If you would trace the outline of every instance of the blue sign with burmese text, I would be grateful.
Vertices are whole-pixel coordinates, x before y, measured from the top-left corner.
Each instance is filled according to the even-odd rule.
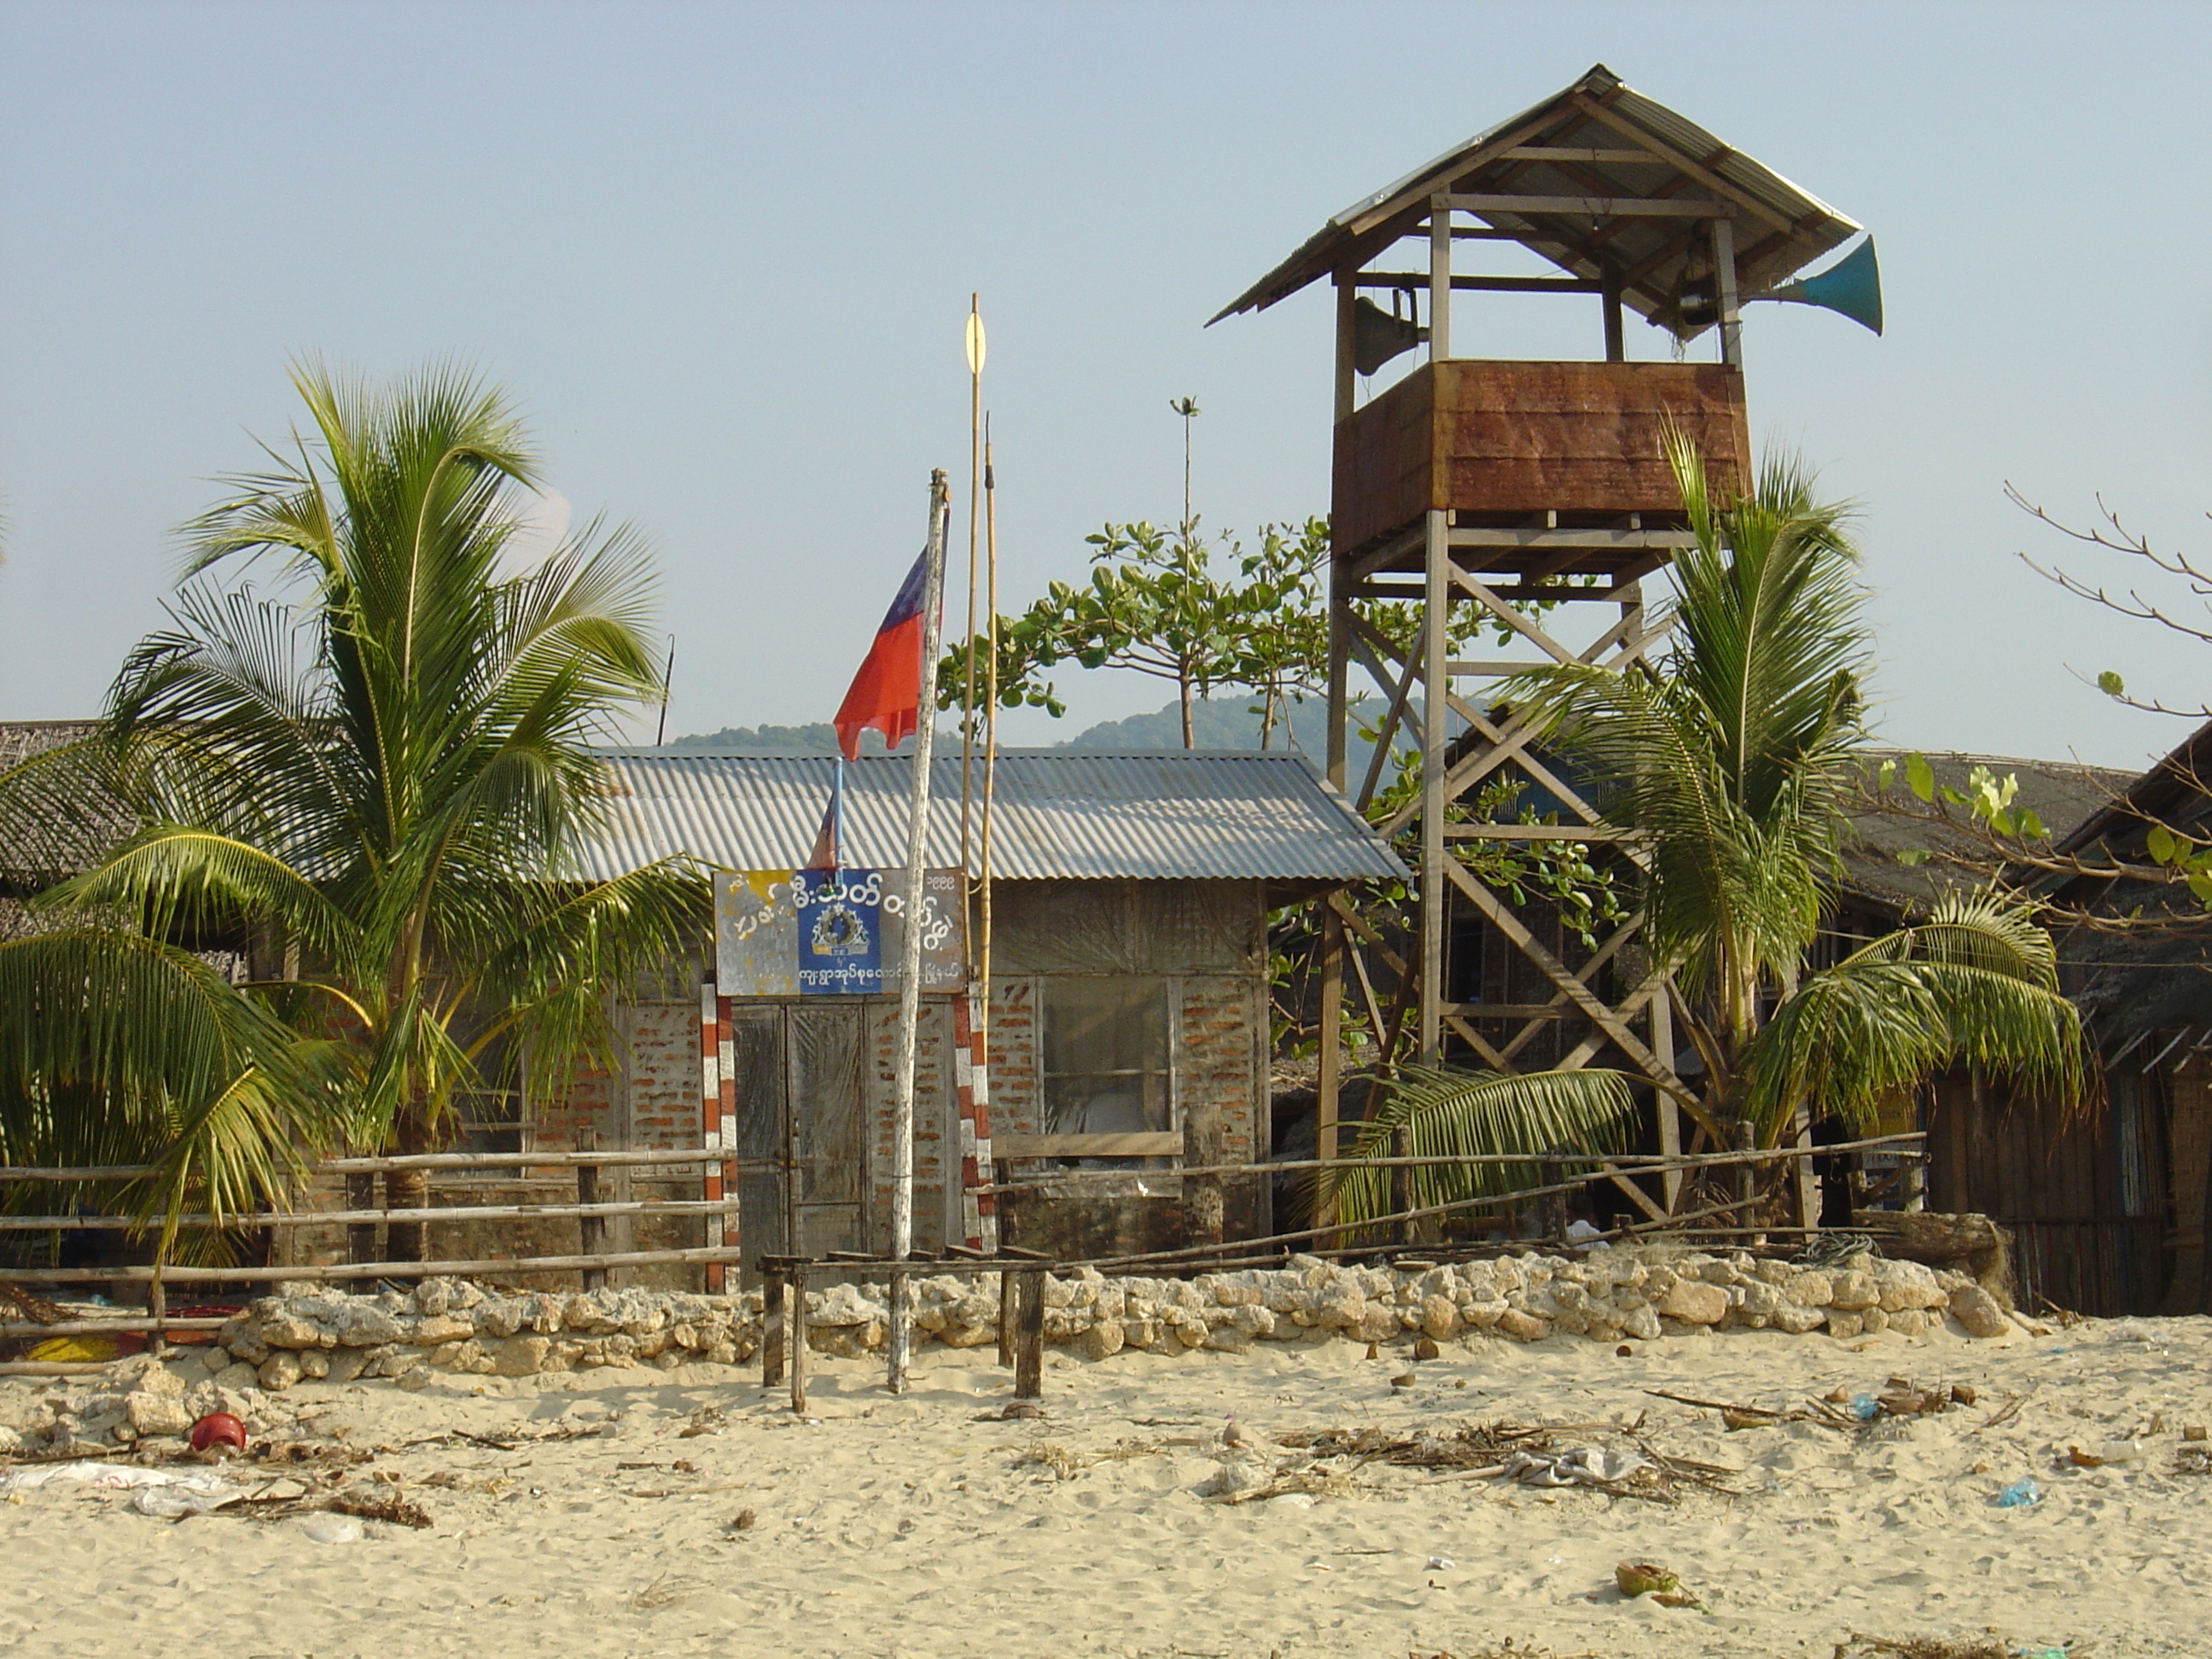
[[[886,994],[896,992],[907,912],[904,871],[849,870],[718,871],[714,880],[716,977],[722,994],[740,997]],[[963,981],[963,886],[957,870],[927,870],[915,923],[921,930],[923,992],[941,994],[957,989]]]

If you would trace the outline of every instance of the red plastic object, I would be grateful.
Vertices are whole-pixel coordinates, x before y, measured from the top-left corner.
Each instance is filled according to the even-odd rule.
[[[234,1416],[227,1413],[213,1413],[202,1417],[193,1425],[190,1437],[190,1445],[194,1451],[204,1451],[216,1444],[228,1443],[242,1455],[246,1450],[246,1435],[243,1424]]]
[[[240,1304],[174,1305],[169,1310],[170,1316],[179,1318],[231,1318],[243,1310]],[[188,1330],[165,1333],[167,1342],[173,1346],[198,1346],[212,1345],[216,1340],[217,1333],[210,1330]]]

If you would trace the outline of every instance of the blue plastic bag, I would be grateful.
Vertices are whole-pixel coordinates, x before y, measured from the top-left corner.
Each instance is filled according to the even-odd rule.
[[[1880,1413],[1881,1408],[1875,1398],[1869,1395],[1862,1393],[1852,1396],[1850,1404],[1850,1412],[1861,1422],[1873,1421]]]
[[[2028,1506],[2039,1501],[2040,1493],[2034,1481],[2028,1478],[2023,1478],[2005,1486],[1997,1496],[1997,1506],[2008,1509]]]

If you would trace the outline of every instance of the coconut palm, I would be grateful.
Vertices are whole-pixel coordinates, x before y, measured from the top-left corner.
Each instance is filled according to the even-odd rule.
[[[1817,499],[1811,474],[1788,459],[1769,459],[1747,495],[1716,501],[1695,446],[1674,434],[1667,449],[1696,544],[1678,555],[1670,647],[1650,672],[1613,673],[1573,665],[1530,672],[1511,689],[1547,742],[1577,763],[1611,822],[1639,833],[1644,861],[1638,877],[1649,949],[1674,968],[1680,1020],[1703,1066],[1699,1088],[1680,1102],[1717,1145],[1747,1122],[1762,1144],[1777,1145],[1803,1110],[1863,1127],[1888,1100],[1954,1064],[2012,1076],[2070,1098],[2082,1087],[2083,1056],[2076,1013],[2058,991],[2050,939],[2021,907],[1992,893],[1944,901],[1929,918],[1814,974],[1808,961],[1834,895],[1846,814],[1863,741],[1862,591],[1844,508]],[[1465,1079],[1410,1076],[1359,1144],[1363,1156],[1381,1149],[1398,1125],[1439,1152],[1583,1144],[1621,1125],[1616,1097],[1593,1083],[1564,1118],[1559,1073]],[[1463,1107],[1477,1092],[1486,1105],[1483,1127]]]
[[[602,775],[587,745],[612,735],[623,708],[659,695],[648,641],[650,571],[635,534],[590,525],[528,566],[516,541],[537,470],[504,397],[465,371],[439,368],[379,389],[310,365],[294,370],[312,428],[191,526],[186,577],[165,627],[134,649],[115,684],[104,732],[27,769],[9,794],[15,815],[51,823],[94,774],[131,826],[87,868],[44,895],[46,907],[128,919],[140,959],[191,976],[159,943],[226,924],[252,929],[258,959],[284,965],[226,1010],[241,1078],[265,1061],[273,1024],[336,1054],[335,1086],[287,1096],[283,1113],[204,1117],[198,1166],[275,1174],[282,1140],[312,1118],[322,1140],[430,1151],[488,1067],[529,1054],[550,1073],[607,1047],[604,992],[660,960],[670,941],[696,931],[702,888],[687,868],[658,864],[610,882],[580,879],[574,855],[600,798]],[[149,1018],[102,1034],[101,1063],[143,1078],[163,1075],[173,1030]],[[65,1020],[6,1055],[17,1081],[56,1077],[84,1040]],[[411,1170],[386,1177],[393,1207],[420,1206],[424,1178]],[[217,581],[219,570],[260,562],[276,591]],[[193,1090],[222,1092],[212,1048]],[[419,1227],[393,1229],[395,1252],[419,1251]]]
[[[115,927],[57,927],[0,942],[0,1164],[68,1168],[140,1166],[153,1173],[119,1189],[109,1185],[27,1186],[3,1194],[46,1212],[81,1204],[169,1217],[161,1249],[175,1254],[175,1215],[196,1206],[225,1216],[246,1209],[295,1168],[297,1152],[327,1139],[329,1124],[342,1109],[335,1045],[302,1036],[198,957],[163,940]]]

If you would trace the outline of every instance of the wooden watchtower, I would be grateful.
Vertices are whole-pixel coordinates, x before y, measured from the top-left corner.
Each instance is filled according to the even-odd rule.
[[[1660,439],[1669,422],[1697,441],[1719,486],[1745,483],[1751,466],[1740,342],[1739,300],[1760,295],[1857,234],[1859,226],[1672,111],[1634,92],[1601,64],[1569,88],[1342,211],[1218,316],[1264,309],[1325,277],[1336,295],[1328,775],[1364,811],[1376,796],[1395,733],[1419,744],[1419,788],[1382,827],[1420,826],[1419,934],[1404,957],[1341,907],[1324,917],[1320,1155],[1334,1157],[1340,1036],[1347,951],[1364,1006],[1389,1048],[1508,1070],[1604,1061],[1640,1072],[1666,1093],[1678,1090],[1665,970],[1633,948],[1634,918],[1592,951],[1565,951],[1447,853],[1452,841],[1555,838],[1637,851],[1530,743],[1523,726],[1470,685],[1548,660],[1629,667],[1655,642],[1639,582],[1691,540]],[[1455,296],[1499,292],[1586,295],[1597,301],[1590,361],[1505,361],[1454,355]],[[1507,769],[1560,806],[1560,825],[1455,822],[1447,809]],[[1388,703],[1380,744],[1363,777],[1346,777],[1348,702],[1356,665]],[[1455,609],[1469,607],[1518,649],[1498,659],[1455,659],[1449,646]],[[1559,275],[1486,276],[1461,269],[1496,242],[1519,243],[1558,268]],[[1420,618],[1409,650],[1360,614],[1367,600],[1413,601]],[[1512,953],[1515,969],[1480,996],[1451,994],[1476,980],[1453,950]],[[1623,324],[1630,310],[1668,335],[1669,361],[1629,361]],[[1425,342],[1418,365],[1363,404],[1361,377]],[[1717,361],[1682,361],[1684,346],[1715,334]],[[1679,1145],[1670,1108],[1659,1111],[1661,1146]]]

